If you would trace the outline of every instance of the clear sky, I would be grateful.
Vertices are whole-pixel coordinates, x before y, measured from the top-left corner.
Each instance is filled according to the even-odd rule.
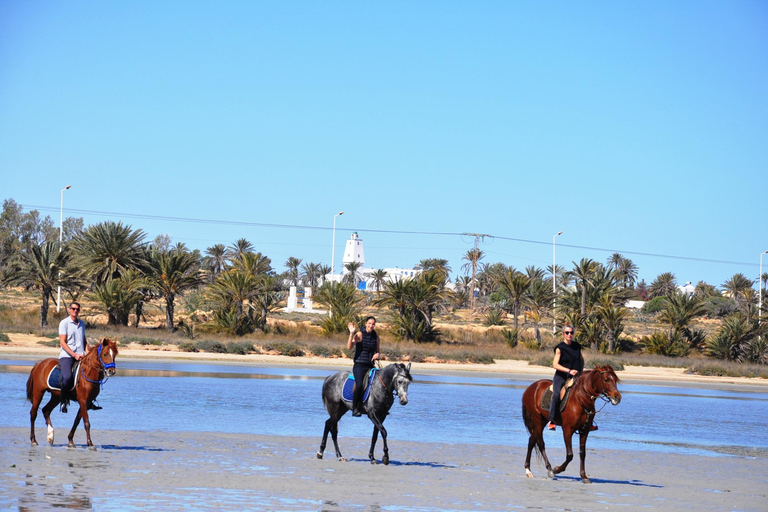
[[[193,1],[68,2],[7,0],[0,2],[0,199],[12,198],[57,220],[61,188],[72,185],[64,194],[65,216],[83,217],[87,225],[111,219],[145,230],[150,239],[161,233],[199,249],[245,237],[270,258],[279,272],[288,256],[330,264],[333,217],[338,210],[336,268],[340,267],[345,238],[355,229],[364,241],[367,267],[411,267],[423,258],[447,258],[456,276],[473,241],[465,232],[494,235],[481,246],[487,263],[546,267],[552,263],[552,237],[557,231],[557,263],[569,267],[584,256],[604,262],[614,250],[632,259],[648,284],[661,272],[673,271],[680,282],[704,280],[718,286],[738,271],[756,280],[760,253],[768,249],[768,3],[761,1],[532,2],[528,1],[315,2]]]

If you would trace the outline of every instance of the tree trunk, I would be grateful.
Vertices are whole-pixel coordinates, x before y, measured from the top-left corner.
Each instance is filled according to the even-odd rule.
[[[42,302],[40,311],[41,313],[41,327],[46,327],[48,324],[47,318],[49,307],[49,293],[47,290],[43,290],[42,297]]]
[[[169,332],[174,332],[174,304],[175,294],[170,294],[165,296],[166,302],[166,327]]]
[[[614,347],[615,343],[613,331],[612,329],[608,329],[607,333],[608,343],[608,353],[612,354],[614,350]]]
[[[582,292],[581,311],[581,315],[583,319],[586,315],[586,296],[587,294],[586,283],[582,283]]]

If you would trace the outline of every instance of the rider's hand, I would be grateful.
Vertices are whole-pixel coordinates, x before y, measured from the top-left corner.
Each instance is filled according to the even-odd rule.
[[[350,333],[350,334],[354,334],[356,331],[357,330],[353,322],[349,322],[348,325],[348,329]]]

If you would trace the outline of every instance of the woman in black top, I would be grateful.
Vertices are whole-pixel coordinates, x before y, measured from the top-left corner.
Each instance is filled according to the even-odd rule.
[[[555,354],[553,362],[553,366],[556,371],[553,380],[553,393],[550,408],[548,430],[556,430],[555,417],[560,405],[560,392],[567,379],[572,376],[576,376],[583,371],[584,361],[581,351],[582,347],[578,342],[574,341],[574,328],[567,323],[563,328],[564,341],[560,342],[554,349]]]
[[[355,346],[353,373],[355,380],[353,399],[353,416],[361,416],[361,401],[363,393],[363,382],[365,374],[372,369],[374,365],[374,361],[380,359],[380,344],[378,335],[375,330],[376,319],[372,315],[366,319],[365,326],[365,331],[358,331],[353,322],[348,323],[349,335],[347,343],[347,349],[351,349],[354,344]]]

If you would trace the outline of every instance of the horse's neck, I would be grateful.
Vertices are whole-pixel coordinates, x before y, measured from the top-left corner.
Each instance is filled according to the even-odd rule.
[[[381,370],[375,373],[373,377],[380,381],[385,390],[389,388],[392,383],[394,379],[395,370],[394,366],[388,366]]]
[[[596,399],[599,394],[592,386],[592,380],[593,370],[587,370],[581,374],[574,387],[574,391],[580,403],[584,405],[594,405]]]
[[[97,349],[94,348],[92,351],[87,354],[85,358],[80,361],[80,368],[84,375],[93,380],[98,379],[101,373],[102,369],[98,359]],[[94,373],[97,376],[93,377]]]

